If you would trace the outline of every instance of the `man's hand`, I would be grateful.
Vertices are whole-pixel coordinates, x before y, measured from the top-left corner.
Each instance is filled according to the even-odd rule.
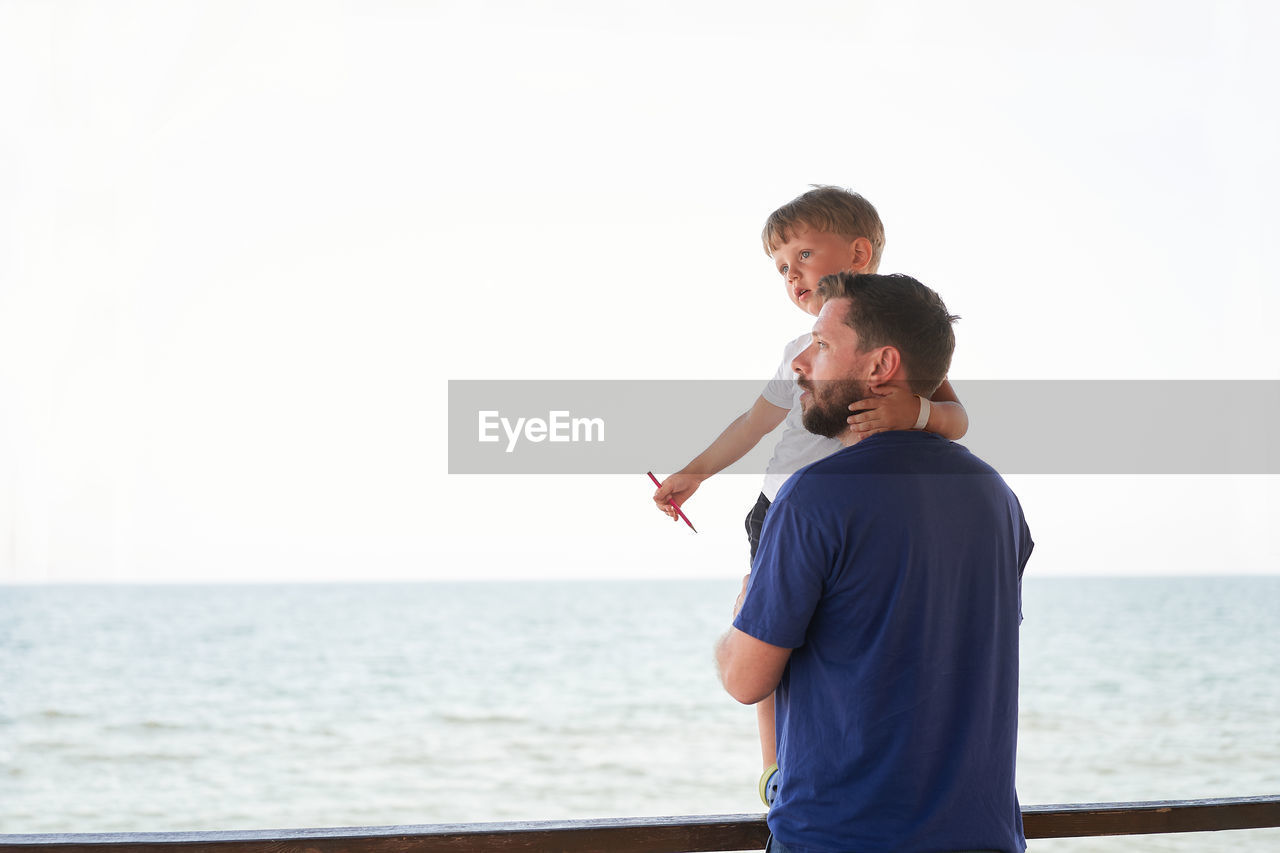
[[[736,619],[737,616],[740,611],[744,601],[751,575],[747,573],[743,578],[741,590],[738,595],[733,608],[733,614],[732,618]]]
[[[852,403],[849,408],[853,412],[847,420],[860,438],[889,430],[908,430],[913,428],[920,413],[921,402],[915,395],[901,388],[890,387],[885,394],[866,398]]]
[[[678,473],[668,476],[654,494],[653,499],[658,508],[674,520],[678,521],[679,517],[672,503],[678,506],[682,506],[688,498],[696,492],[704,478],[695,474]]]

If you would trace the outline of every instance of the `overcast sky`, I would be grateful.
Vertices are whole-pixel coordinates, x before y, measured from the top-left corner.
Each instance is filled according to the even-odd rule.
[[[854,187],[878,205],[889,235],[881,271],[908,272],[934,286],[961,317],[952,379],[1280,379],[1275,327],[1280,311],[1280,208],[1279,13],[1270,2],[1140,3],[764,3],[198,2],[3,3],[0,21],[0,580],[24,582],[739,576],[747,567],[741,519],[759,491],[758,476],[711,480],[687,507],[701,534],[671,525],[652,508],[645,476],[469,477],[447,475],[446,382],[461,379],[767,379],[785,342],[812,322],[788,302],[757,237],[766,214],[816,182]],[[1277,477],[1108,477],[1012,475],[1038,543],[1032,569],[1046,573],[1277,572]],[[1215,409],[1211,393],[1176,424],[1064,399],[1060,415],[1087,429],[1178,431],[1198,443],[1253,413]]]

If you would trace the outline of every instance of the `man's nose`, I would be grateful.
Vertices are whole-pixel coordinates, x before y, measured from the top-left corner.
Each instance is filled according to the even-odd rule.
[[[813,345],[811,344],[794,358],[791,364],[794,373],[802,377],[806,372],[809,352]]]

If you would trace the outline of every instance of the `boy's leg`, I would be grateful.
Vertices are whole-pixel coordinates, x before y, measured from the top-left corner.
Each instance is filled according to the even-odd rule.
[[[776,763],[775,703],[773,694],[770,695],[755,705],[756,710],[762,757],[762,767],[767,768]]]
[[[758,726],[763,763],[761,767],[768,768],[776,762],[776,750],[774,700],[772,695],[756,704]],[[753,565],[764,521],[771,502],[762,492],[757,501],[745,519],[745,524],[750,546],[750,553]]]

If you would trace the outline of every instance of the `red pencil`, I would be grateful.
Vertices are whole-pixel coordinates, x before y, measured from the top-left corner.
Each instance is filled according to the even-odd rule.
[[[693,532],[697,533],[696,529],[679,507],[674,501],[669,501],[669,505],[673,507],[678,515],[690,528]],[[662,484],[658,480],[651,472],[646,472],[653,483],[660,488]]]

